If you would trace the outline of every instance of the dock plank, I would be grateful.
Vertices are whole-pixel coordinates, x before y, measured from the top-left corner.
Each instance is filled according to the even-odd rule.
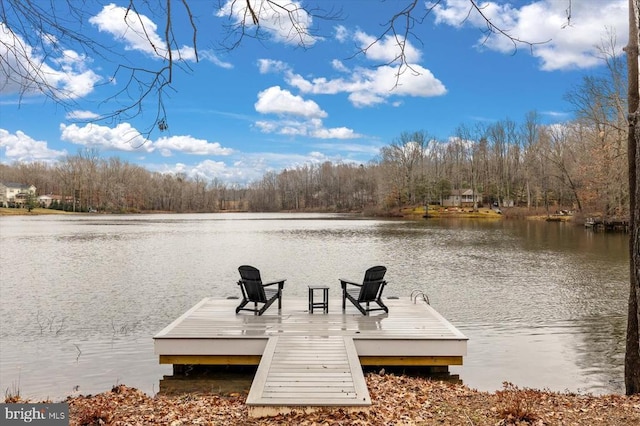
[[[337,405],[341,406],[362,407],[372,405],[353,341],[350,337],[336,336],[276,336],[269,339],[247,399],[247,407],[277,407],[286,411],[296,406],[313,407]],[[330,346],[333,360],[329,362],[321,356],[317,356],[316,343],[326,349]],[[293,362],[289,349],[296,347],[297,361]],[[296,366],[293,370],[292,363]]]

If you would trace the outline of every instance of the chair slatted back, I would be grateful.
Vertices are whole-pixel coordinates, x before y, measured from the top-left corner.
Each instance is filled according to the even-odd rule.
[[[249,301],[253,302],[266,303],[267,301],[259,270],[257,268],[247,265],[243,265],[238,268],[241,278],[241,283],[246,293],[246,297]]]
[[[384,278],[387,269],[383,266],[375,266],[368,269],[365,273],[365,275],[358,299],[358,302],[369,302],[374,301],[381,296],[382,289],[385,283]]]

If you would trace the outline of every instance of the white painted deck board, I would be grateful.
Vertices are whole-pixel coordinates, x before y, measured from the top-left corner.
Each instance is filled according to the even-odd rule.
[[[350,337],[336,336],[327,337],[307,336],[276,336],[270,338],[259,366],[247,399],[247,406],[274,406],[278,407],[315,406],[370,406],[371,402],[353,342]],[[330,363],[321,356],[317,356],[315,343],[324,348],[324,352],[332,352]],[[294,362],[289,351],[291,347],[305,348],[297,351],[299,356]],[[290,366],[293,364],[297,366],[294,372]]]
[[[234,336],[241,337],[252,335],[268,337],[277,333],[311,333],[315,332],[347,335],[355,332],[379,336],[414,336],[418,335],[442,338],[467,339],[462,334],[431,307],[421,302],[414,304],[407,300],[393,300],[385,301],[390,307],[390,314],[373,313],[369,316],[363,316],[357,311],[348,310],[344,315],[340,309],[330,310],[329,314],[314,313],[310,314],[299,306],[303,303],[306,307],[307,301],[302,299],[283,300],[285,306],[279,316],[277,308],[272,306],[263,316],[256,316],[243,313],[236,315],[233,310],[239,301],[233,300],[206,298],[155,336],[155,338],[202,337]],[[288,310],[286,304],[293,305]]]

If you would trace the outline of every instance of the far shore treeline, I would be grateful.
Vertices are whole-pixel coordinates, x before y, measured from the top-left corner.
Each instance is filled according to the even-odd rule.
[[[628,217],[628,195],[626,132],[620,130],[623,126],[606,125],[584,118],[559,125],[540,125],[536,113],[529,113],[522,124],[507,119],[487,126],[471,128],[462,125],[457,129],[456,136],[445,141],[437,140],[424,131],[404,132],[381,150],[380,155],[367,164],[335,163],[308,164],[278,172],[268,172],[260,180],[243,185],[227,183],[217,179],[207,180],[203,177],[153,172],[115,157],[102,158],[97,149],[87,148],[54,164],[40,163],[0,164],[0,181],[17,182],[36,186],[38,195],[57,195],[52,208],[70,211],[91,211],[121,213],[151,211],[182,212],[257,211],[357,211],[372,214],[390,214],[404,207],[440,204],[456,190],[470,190],[482,196],[481,206],[516,206],[538,211],[571,210],[583,215],[601,215],[605,217]]]

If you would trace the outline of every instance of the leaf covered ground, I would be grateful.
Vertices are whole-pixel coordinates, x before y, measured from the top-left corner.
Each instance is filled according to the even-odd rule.
[[[502,390],[490,393],[473,390],[463,385],[406,376],[367,374],[366,379],[372,402],[368,412],[348,412],[339,408],[328,408],[309,414],[295,413],[260,419],[250,418],[245,404],[246,394],[232,393],[228,395],[200,394],[192,393],[175,396],[156,395],[152,397],[136,389],[120,385],[109,391],[93,396],[79,396],[67,399],[70,409],[70,425],[213,425],[457,425],[615,425],[619,426],[640,425],[640,396],[609,395],[597,396],[522,389],[506,382]]]

